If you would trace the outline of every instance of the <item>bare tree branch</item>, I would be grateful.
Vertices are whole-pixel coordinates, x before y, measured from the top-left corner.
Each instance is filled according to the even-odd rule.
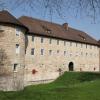
[[[12,2],[12,5],[9,6],[12,6],[13,9],[17,9],[22,8],[22,9],[27,11],[29,8],[29,12],[31,9],[31,12],[35,12],[37,11],[41,13],[42,12],[46,13],[44,14],[49,14],[51,16],[51,20],[52,20],[52,16],[55,12],[56,13],[61,17],[63,18],[65,15],[67,18],[68,14],[71,14],[73,16],[80,16],[84,15],[86,17],[92,18],[94,21],[98,19],[100,19],[99,17],[100,15],[100,0],[0,0],[0,6],[1,4],[0,8],[5,8],[3,7],[6,3],[6,6],[8,2]]]

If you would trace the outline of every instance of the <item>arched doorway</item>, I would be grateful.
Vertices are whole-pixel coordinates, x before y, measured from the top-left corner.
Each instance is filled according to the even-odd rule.
[[[70,62],[68,66],[69,70],[70,71],[74,71],[74,66],[73,62]]]

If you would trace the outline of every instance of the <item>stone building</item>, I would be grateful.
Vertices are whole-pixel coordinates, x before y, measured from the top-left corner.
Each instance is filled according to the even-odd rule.
[[[30,17],[24,16],[20,18],[19,17],[20,22],[24,24],[29,30],[28,34],[26,34],[28,42],[28,45],[26,50],[25,61],[25,66],[26,64],[25,71],[25,82],[28,82],[29,84],[29,81],[34,83],[34,81],[43,80],[47,80],[45,79],[52,80],[58,77],[59,75],[59,69],[61,69],[63,71],[99,71],[99,50],[98,41],[97,41],[90,36],[84,32],[69,27],[67,23],[65,23],[62,25],[57,24],[32,18]],[[31,73],[34,68],[37,72],[34,74]]]
[[[100,42],[97,41],[93,38],[84,32],[69,27],[67,23],[65,23],[62,25],[41,20],[32,18],[31,17],[23,16],[18,19],[17,19],[8,12],[6,11],[1,11],[0,14],[0,48],[5,50],[6,54],[9,59],[9,63],[4,65],[3,68],[6,67],[8,72],[6,75],[1,75],[0,80],[0,90],[6,90],[4,91],[23,89],[23,87],[32,84],[36,84],[50,82],[54,80],[61,74],[65,71],[84,71],[99,72],[100,70]],[[7,86],[6,81],[6,80],[9,82],[9,86]],[[2,82],[4,81],[5,83]]]
[[[27,30],[27,28],[22,24],[13,16],[8,12],[6,11],[1,11],[0,14],[0,52],[1,50],[1,49],[5,52],[7,59],[3,59],[5,60],[9,60],[8,61],[6,64],[2,65],[0,63],[0,90],[9,91],[23,89],[24,85],[24,75],[25,59],[25,33]],[[1,55],[0,57],[1,59]]]

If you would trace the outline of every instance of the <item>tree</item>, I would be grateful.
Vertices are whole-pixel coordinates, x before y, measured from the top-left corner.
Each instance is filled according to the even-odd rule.
[[[49,12],[49,13],[51,16],[52,18],[52,15],[56,12],[59,16],[63,18],[68,16],[69,12],[72,16],[85,16],[93,19],[94,20],[100,19],[99,17],[100,13],[100,0],[12,0],[14,1],[10,0],[0,0],[0,2],[2,6],[5,5],[6,5],[8,8],[9,4],[6,3],[12,2],[12,5],[9,5],[12,6],[14,8],[23,7],[21,8],[27,9],[26,5],[27,6],[30,8],[31,8],[32,11],[40,10],[42,7],[42,10],[44,13]]]

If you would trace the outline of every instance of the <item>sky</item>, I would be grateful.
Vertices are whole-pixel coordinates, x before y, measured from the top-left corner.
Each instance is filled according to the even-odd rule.
[[[64,23],[68,23],[69,26],[74,28],[85,32],[94,38],[94,39],[99,40],[100,40],[100,22],[98,21],[95,23],[89,19],[90,18],[84,17],[78,18],[70,16],[70,15],[64,18],[62,18],[55,13],[55,14],[52,15],[52,22],[57,23],[62,25]],[[32,11],[27,11],[20,9],[13,9],[15,10],[10,10],[10,11],[14,16],[18,18],[18,17],[23,16],[30,16],[35,18],[44,20],[51,21],[51,15],[50,17],[47,13],[46,15],[44,14],[40,11],[35,12],[34,10]]]

